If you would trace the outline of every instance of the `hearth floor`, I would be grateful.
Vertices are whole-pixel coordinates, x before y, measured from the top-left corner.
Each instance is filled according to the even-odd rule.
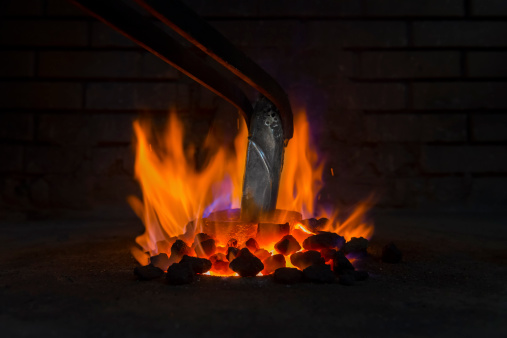
[[[136,263],[129,253],[134,237],[143,230],[139,220],[128,217],[69,216],[36,221],[14,220],[0,222],[0,329],[3,337],[47,336],[64,337],[229,337],[320,337],[415,336],[426,337],[507,337],[507,216],[493,213],[439,213],[383,212],[375,215],[376,231],[371,244],[393,241],[403,252],[404,258],[401,264],[387,264],[369,258],[361,263],[370,274],[370,279],[349,287],[336,284],[302,284],[287,286],[275,284],[267,277],[242,279],[203,276],[194,285],[170,286],[159,280],[144,282],[136,281],[132,272]]]

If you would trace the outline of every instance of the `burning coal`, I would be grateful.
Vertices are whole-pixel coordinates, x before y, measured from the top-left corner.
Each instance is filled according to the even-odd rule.
[[[194,146],[184,146],[183,125],[174,113],[170,114],[166,129],[161,137],[154,133],[149,122],[135,121],[134,129],[137,140],[135,174],[142,188],[143,200],[129,196],[129,203],[145,225],[145,233],[136,238],[137,246],[131,252],[148,273],[160,274],[154,267],[167,271],[167,278],[173,280],[175,284],[191,281],[196,272],[225,276],[249,276],[273,274],[280,280],[302,277],[300,269],[304,271],[307,279],[314,275],[325,279],[353,268],[345,255],[365,250],[369,239],[373,233],[373,225],[364,219],[370,201],[361,203],[348,218],[342,221],[338,210],[330,210],[317,205],[319,193],[323,186],[322,176],[325,166],[311,142],[308,120],[303,110],[294,115],[294,136],[286,148],[276,211],[267,215],[261,215],[258,222],[242,222],[239,210],[246,153],[248,131],[244,122],[238,122],[238,131],[232,147],[222,146],[210,132],[202,147],[213,154],[202,168],[197,169]]]

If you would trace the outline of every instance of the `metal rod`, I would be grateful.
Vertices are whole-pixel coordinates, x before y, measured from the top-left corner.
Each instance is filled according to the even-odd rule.
[[[92,15],[112,27],[194,80],[234,105],[243,115],[249,126],[252,114],[252,106],[248,98],[239,88],[190,50],[184,47],[152,22],[130,7],[117,0],[69,0],[86,10]]]
[[[275,104],[281,116],[284,136],[286,140],[292,138],[293,132],[293,120],[291,107],[287,95],[278,83],[265,71],[231,43],[225,37],[186,6],[177,0],[135,0],[153,15],[210,56],[248,84],[257,90]]]

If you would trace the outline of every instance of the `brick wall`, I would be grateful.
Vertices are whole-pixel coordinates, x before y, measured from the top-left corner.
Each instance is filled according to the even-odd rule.
[[[328,160],[322,199],[341,204],[355,203],[373,192],[377,193],[380,207],[438,209],[479,209],[500,208],[507,203],[507,61],[507,2],[502,0],[264,0],[235,1],[186,0],[188,4],[274,76],[290,94],[295,108],[306,107],[313,122],[314,137]],[[165,115],[169,107],[176,107],[194,135],[204,134],[216,115],[234,117],[235,112],[221,100],[103,24],[89,17],[63,0],[11,0],[0,3],[0,199],[3,206],[27,210],[46,208],[90,208],[103,203],[123,204],[126,194],[138,191],[133,179],[132,120],[141,114]]]

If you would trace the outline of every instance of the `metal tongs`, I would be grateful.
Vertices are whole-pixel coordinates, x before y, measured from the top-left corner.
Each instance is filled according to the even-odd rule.
[[[229,102],[237,108],[245,119],[249,128],[248,146],[241,205],[241,218],[246,221],[257,221],[261,214],[275,210],[283,161],[284,149],[293,134],[293,123],[292,112],[287,95],[278,83],[259,66],[234,46],[222,35],[185,5],[176,0],[137,0],[135,1],[155,17],[208,55],[222,66],[226,71],[231,72],[259,92],[261,96],[253,106],[242,90],[189,48],[183,46],[158,26],[154,22],[120,0],[69,0],[74,3],[202,85]]]

